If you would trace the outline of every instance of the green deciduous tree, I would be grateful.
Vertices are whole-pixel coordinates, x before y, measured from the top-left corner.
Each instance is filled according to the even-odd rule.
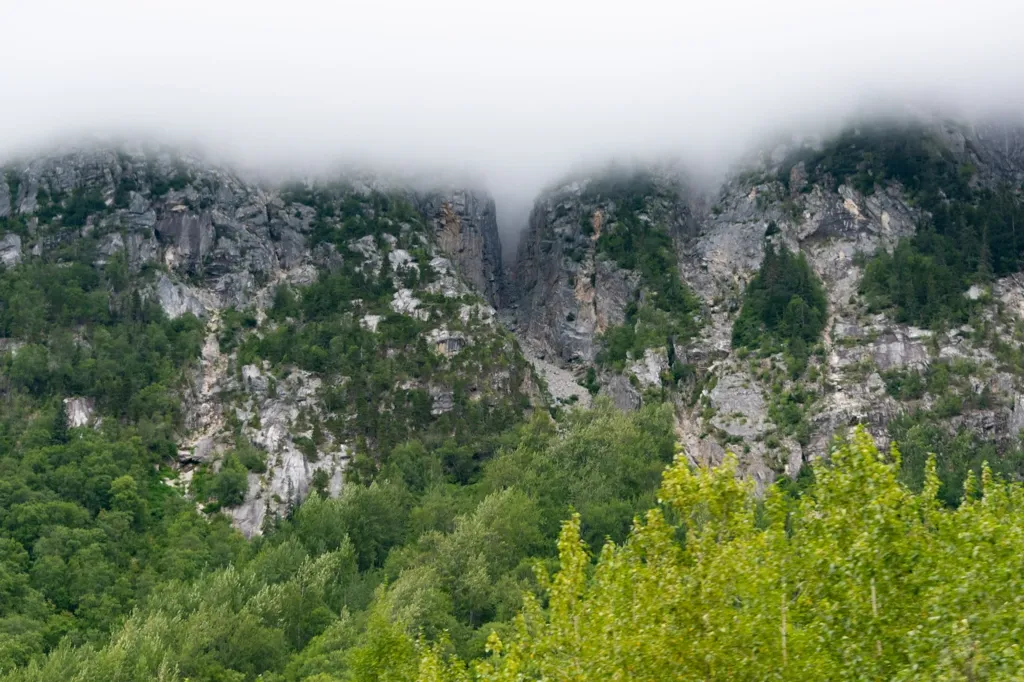
[[[852,679],[933,680],[1014,679],[1024,663],[1024,652],[1019,645],[1020,615],[1015,595],[1024,585],[1023,486],[997,481],[987,470],[967,486],[974,491],[956,511],[942,506],[937,498],[940,482],[931,462],[920,495],[899,483],[898,453],[882,456],[863,432],[832,452],[831,463],[816,467],[816,479],[798,501],[771,492],[761,505],[748,484],[736,478],[734,460],[715,470],[692,470],[682,457],[666,473],[660,494],[665,507],[650,511],[623,545],[606,544],[592,570],[578,515],[564,525],[559,541],[559,572],[543,580],[548,604],[529,596],[513,635],[489,641],[490,656],[476,665],[477,680],[557,679],[704,680],[845,680]],[[421,679],[464,679],[462,669],[435,649],[428,650],[421,663]]]

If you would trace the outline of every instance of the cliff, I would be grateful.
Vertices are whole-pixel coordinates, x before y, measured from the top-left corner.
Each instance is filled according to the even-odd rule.
[[[477,191],[448,188],[425,194],[344,177],[313,183],[262,184],[171,149],[127,148],[73,148],[8,166],[0,179],[0,260],[6,268],[43,263],[82,264],[109,274],[111,268],[125,268],[125,290],[118,295],[157,303],[168,319],[197,317],[204,331],[200,354],[184,368],[174,484],[191,491],[194,477],[215,475],[239,448],[257,448],[267,464],[250,468],[244,501],[226,509],[246,535],[252,535],[306,497],[315,485],[327,495],[340,492],[345,469],[371,471],[377,458],[404,438],[453,435],[493,419],[503,423],[539,396],[513,339],[497,323],[493,306],[501,292],[500,259],[493,200]],[[91,423],[111,418],[96,414]]]
[[[805,461],[827,455],[833,436],[860,422],[884,443],[919,422],[949,435],[1013,450],[1022,423],[1022,368],[1004,345],[1022,323],[1019,302],[1024,294],[1016,268],[985,251],[984,240],[995,240],[996,218],[980,218],[999,199],[1008,237],[1019,205],[1022,162],[1019,130],[1003,126],[975,126],[929,121],[891,129],[870,124],[816,144],[796,144],[767,152],[729,177],[716,193],[696,192],[683,174],[657,167],[599,172],[560,184],[537,200],[516,263],[515,324],[525,346],[532,346],[596,393],[608,393],[621,408],[634,408],[646,401],[670,400],[675,405],[679,438],[692,462],[718,462],[728,449],[739,454],[742,468],[763,486],[783,473],[796,477]],[[768,247],[803,254],[827,295],[827,318],[823,332],[808,353],[808,368],[795,377],[789,371],[793,358],[784,345],[735,348],[733,329]],[[939,230],[960,235],[958,248],[975,248],[974,272],[957,270],[963,288],[943,295],[957,314],[925,324],[902,305],[886,305],[865,283],[865,268],[903,243],[909,249],[926,248],[914,236]],[[666,285],[657,275],[673,268],[697,304],[665,305]],[[900,390],[901,379],[922,380],[922,390]],[[962,243],[965,234],[977,236],[973,246]],[[920,298],[932,296],[922,278]]]

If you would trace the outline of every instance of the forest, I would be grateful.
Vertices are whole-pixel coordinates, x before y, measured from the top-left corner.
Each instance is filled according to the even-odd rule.
[[[246,439],[235,415],[233,446],[218,465],[200,464],[187,484],[176,462],[185,417],[182,396],[208,331],[207,322],[186,313],[171,320],[149,295],[163,265],[130,265],[123,252],[101,257],[89,228],[123,208],[141,185],[119,182],[110,205],[91,190],[39,194],[41,226],[8,217],[0,230],[44,233],[50,250],[0,272],[0,682],[96,681],[343,682],[418,680],[1011,680],[1023,669],[1019,612],[1024,577],[1024,446],[946,424],[966,410],[992,408],[992,393],[976,389],[977,367],[964,360],[932,358],[925,369],[879,369],[879,393],[914,406],[887,422],[893,448],[880,451],[864,431],[834,441],[827,455],[772,483],[747,478],[741,438],[716,468],[698,466],[679,447],[672,397],[652,391],[637,411],[622,412],[600,395],[589,409],[546,408],[520,389],[535,380],[509,334],[479,318],[477,296],[438,294],[423,217],[401,196],[295,184],[282,191],[290,217],[309,220],[309,242],[344,253],[305,285],[277,284],[264,307],[220,309],[215,341],[237,372],[256,365],[273,381],[296,369],[323,378],[322,409],[296,443],[311,462],[326,441],[353,444],[344,487],[336,498],[328,494],[326,476],[313,476],[310,496],[281,516],[267,515],[260,535],[246,541],[225,513],[245,500],[252,475],[268,471],[268,453]],[[975,174],[926,141],[888,133],[843,138],[800,160],[815,183],[849,182],[865,195],[898,186],[922,210],[920,231],[888,252],[863,257],[866,312],[888,311],[896,320],[940,329],[969,319],[976,303],[963,295],[966,288],[1018,270],[1020,204],[1012,191],[975,182]],[[680,278],[669,192],[646,174],[628,174],[588,185],[583,201],[604,211],[604,230],[591,242],[594,256],[639,274],[640,289],[624,320],[601,336],[597,365],[620,373],[648,347],[669,348],[664,383],[691,381],[696,399],[714,384],[673,354],[700,330],[703,304]],[[809,441],[827,311],[826,291],[803,254],[788,251],[769,224],[761,266],[746,285],[730,332],[734,357],[771,368],[766,448]],[[174,166],[170,175],[150,178],[150,197],[173,195],[201,182],[188,167]],[[475,341],[451,356],[435,351],[426,336],[440,325]],[[417,314],[401,314],[390,305],[402,286],[418,293]],[[369,237],[379,272],[351,257],[351,242]],[[1006,366],[1024,366],[1013,340],[995,341],[994,351]],[[451,387],[450,407],[434,411],[430,382]],[[94,411],[88,424],[73,424],[70,395]],[[503,374],[505,393],[488,382]],[[598,394],[595,367],[586,383]]]
[[[1022,487],[1002,480],[1021,456],[1002,457],[983,442],[946,434],[909,416],[893,426],[905,452],[878,453],[864,434],[837,445],[829,461],[758,495],[726,465],[718,470],[692,469],[676,450],[671,406],[653,404],[626,414],[599,400],[593,409],[517,418],[448,440],[416,426],[332,500],[321,491],[247,543],[217,507],[235,501],[246,470],[265,466],[256,450],[241,442],[218,473],[193,488],[206,514],[173,483],[174,432],[182,419],[173,391],[199,352],[201,323],[187,315],[171,321],[123,285],[123,263],[66,266],[38,260],[0,274],[0,321],[5,335],[25,342],[2,357],[3,405],[0,429],[0,680],[269,680],[664,679],[666,669],[677,679],[1011,679],[1022,656],[1010,607],[1019,589]],[[234,335],[253,322],[242,313],[227,315],[222,342],[271,361],[319,363],[316,338],[353,338],[345,344],[357,355],[330,354],[331,363],[378,362],[339,314],[337,288],[352,286],[357,274],[341,272],[297,293],[281,288],[269,313],[293,331],[258,342]],[[768,258],[751,304],[753,343],[774,349],[818,332],[785,321],[796,293],[817,305],[816,287],[798,258],[781,249]],[[887,374],[888,390],[909,395],[950,385],[949,372],[938,365],[925,376]],[[99,427],[72,427],[61,397],[71,391],[95,400]],[[400,362],[381,371],[418,371]]]
[[[440,473],[443,467],[412,444],[381,481],[348,487],[338,500],[315,495],[266,536],[248,545],[223,522],[202,520],[173,497],[141,487],[129,474],[110,480],[94,513],[53,489],[47,512],[17,507],[17,526],[4,525],[3,680],[330,680],[712,679],[1014,679],[1023,665],[1017,601],[1024,572],[1024,486],[1004,481],[985,466],[967,476],[955,505],[943,504],[935,459],[927,459],[918,487],[901,482],[900,451],[879,452],[864,432],[836,444],[828,464],[816,464],[807,485],[755,494],[750,481],[736,477],[733,459],[713,469],[694,469],[672,445],[669,414],[658,408],[627,415],[601,405],[593,412],[575,412],[559,434],[543,413],[505,436],[499,454],[470,486],[453,484]],[[52,460],[70,448],[102,466],[104,445],[72,428],[69,444],[41,446]]]

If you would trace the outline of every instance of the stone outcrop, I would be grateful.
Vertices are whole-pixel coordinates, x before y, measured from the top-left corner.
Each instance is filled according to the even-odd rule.
[[[0,240],[0,265],[9,268],[18,265],[22,259],[22,241],[19,235],[11,233],[3,236]]]
[[[600,225],[609,207],[598,198],[586,194],[587,182],[572,182],[548,192],[537,201],[530,215],[528,227],[521,240],[515,268],[512,303],[515,309],[515,323],[520,334],[529,339],[543,355],[562,364],[579,366],[592,363],[596,353],[595,338],[610,326],[623,323],[627,306],[638,296],[640,283],[638,274],[617,268],[614,263],[596,256],[594,223]]]
[[[87,426],[92,423],[95,409],[94,401],[88,398],[74,397],[63,399],[68,428],[75,428]]]
[[[501,305],[504,287],[501,243],[498,231],[495,205],[493,199],[476,191],[461,190],[425,194],[418,199],[422,212],[429,218],[439,247],[451,260],[465,279],[495,307]]]
[[[164,247],[165,261],[170,268],[184,267],[192,271],[198,270],[204,264],[204,260],[211,252],[214,245],[214,232],[211,217],[207,212],[197,215],[190,212],[184,204],[171,207],[170,211],[155,224],[155,234]]]
[[[296,370],[270,390],[273,381],[261,368],[250,365],[242,368],[244,400],[241,406],[235,408],[235,417],[243,425],[243,433],[251,442],[268,453],[268,471],[263,474],[250,473],[250,485],[245,501],[229,513],[246,536],[259,533],[267,516],[284,516],[289,508],[304,499],[309,493],[315,472],[324,471],[328,478],[328,492],[336,496],[341,490],[344,466],[348,458],[348,447],[344,444],[336,444],[329,437],[315,448],[315,456],[311,458],[300,449],[295,439],[312,437],[312,429],[299,427],[300,416],[321,415],[319,395],[320,380],[308,373]]]
[[[6,178],[0,173],[0,219],[5,218],[11,213],[11,206],[12,202],[11,191]]]

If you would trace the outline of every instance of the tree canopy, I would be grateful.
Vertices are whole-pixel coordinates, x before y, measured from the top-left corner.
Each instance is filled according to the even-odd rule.
[[[489,639],[489,656],[467,668],[438,647],[430,648],[420,664],[420,680],[591,680],[596,679],[673,680],[921,680],[1016,680],[1024,664],[1019,596],[1024,585],[1024,487],[995,479],[988,471],[967,480],[964,503],[952,510],[938,501],[939,481],[932,460],[921,492],[916,494],[899,482],[898,451],[883,456],[863,431],[833,451],[829,464],[816,466],[816,480],[797,501],[773,490],[760,502],[749,484],[736,478],[734,459],[715,469],[693,470],[681,456],[666,472],[661,489],[662,506],[647,513],[623,544],[606,543],[593,567],[576,516],[564,523],[560,537],[558,571],[538,578],[545,589],[542,598],[528,598],[511,634]]]
[[[803,253],[794,254],[784,247],[778,249],[769,241],[765,247],[765,255],[758,271],[747,285],[743,304],[732,330],[733,347],[758,348],[769,353],[784,350],[801,361],[806,361],[810,346],[817,341],[827,319],[827,301],[821,281],[812,270]]]

